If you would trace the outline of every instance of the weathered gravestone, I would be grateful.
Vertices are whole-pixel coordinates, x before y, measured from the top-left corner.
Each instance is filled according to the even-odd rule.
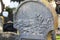
[[[54,30],[54,18],[51,11],[50,12],[49,8],[45,7],[47,6],[42,3],[37,1],[25,1],[27,2],[23,2],[19,7],[17,10],[16,14],[14,16],[14,27],[20,31],[20,33],[19,40],[47,40],[47,35],[50,31]]]
[[[4,20],[2,16],[0,16],[0,33],[3,33],[3,26]]]

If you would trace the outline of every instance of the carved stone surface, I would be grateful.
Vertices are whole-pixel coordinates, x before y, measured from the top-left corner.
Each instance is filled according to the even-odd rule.
[[[53,22],[54,24],[53,20],[54,22],[52,14],[48,8],[42,3],[40,2],[35,2],[31,1],[29,2],[24,2],[23,5],[22,3],[18,9],[17,13],[14,15],[16,15],[14,21],[15,19],[14,26],[14,27],[18,29],[20,31],[20,35],[19,40],[46,40],[47,35],[49,31],[54,30],[54,26]]]

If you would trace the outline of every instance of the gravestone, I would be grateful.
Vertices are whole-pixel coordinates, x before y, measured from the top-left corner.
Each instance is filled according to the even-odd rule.
[[[54,30],[54,19],[52,13],[49,9],[49,8],[46,7],[43,3],[36,1],[25,1],[27,2],[23,2],[22,5],[21,3],[17,10],[14,16],[14,28],[18,29],[20,31],[20,35],[18,39],[21,40],[47,40],[47,35],[50,31]]]
[[[3,33],[3,23],[4,21],[2,16],[0,16],[0,33]]]

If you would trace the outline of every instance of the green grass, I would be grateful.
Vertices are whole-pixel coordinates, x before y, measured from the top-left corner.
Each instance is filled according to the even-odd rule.
[[[60,40],[60,35],[56,35],[56,40]]]

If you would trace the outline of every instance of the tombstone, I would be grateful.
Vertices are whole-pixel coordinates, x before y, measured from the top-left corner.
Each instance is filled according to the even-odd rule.
[[[50,31],[54,30],[54,25],[55,27],[54,23],[54,19],[55,20],[53,15],[49,8],[43,3],[42,2],[34,1],[26,1],[22,3],[21,3],[16,12],[14,16],[14,28],[15,28],[20,31],[20,34],[18,39],[21,40],[47,40],[47,36],[49,32],[52,32]],[[55,16],[56,18],[56,15]]]
[[[3,33],[3,29],[4,19],[1,15],[0,17],[0,33]]]

